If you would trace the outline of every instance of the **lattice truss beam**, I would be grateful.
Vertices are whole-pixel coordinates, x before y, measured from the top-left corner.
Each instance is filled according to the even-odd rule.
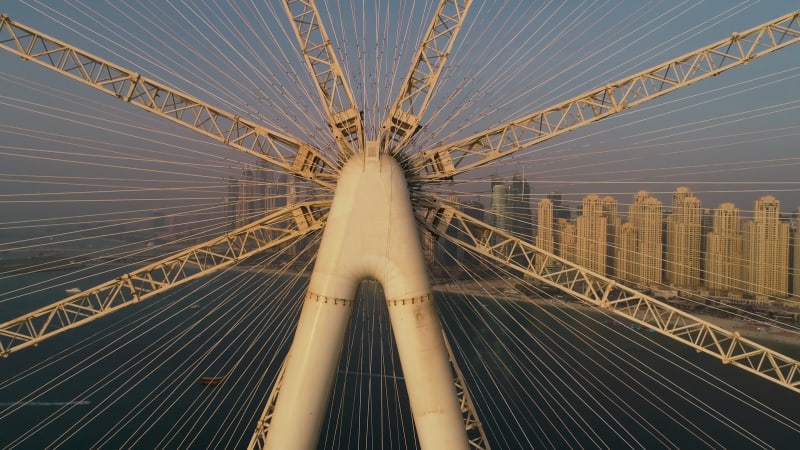
[[[355,102],[353,94],[344,76],[320,17],[319,12],[313,0],[286,0],[284,4],[301,48],[303,55],[314,81],[328,117],[329,125],[339,148],[348,157],[364,148],[363,117]]]
[[[800,41],[800,10],[740,33],[735,33],[730,37],[606,86],[583,94],[562,103],[454,143],[416,154],[413,169],[418,178],[437,180],[446,179],[563,134],[704,79],[708,78]]]
[[[150,298],[154,295],[234,264],[254,255],[290,242],[300,237],[322,228],[326,220],[329,200],[294,204],[281,209],[260,220],[219,237],[174,254],[156,262],[17,318],[0,324],[0,355],[5,356],[14,351],[27,347],[64,331],[84,324],[122,308]]]
[[[394,154],[400,151],[405,143],[419,130],[421,118],[429,103],[434,89],[470,7],[472,0],[441,0],[438,6],[434,17],[413,60],[410,70],[403,84],[396,100],[381,128],[382,135],[380,139],[386,152]]]
[[[431,200],[427,208],[418,214],[421,222],[429,231],[462,247],[563,291],[585,302],[604,309],[639,324],[647,326],[660,333],[719,359],[724,363],[731,364],[800,393],[800,362],[740,336],[738,332],[731,332],[623,285],[616,281],[594,273],[576,264],[546,252],[522,240],[482,222],[440,202]]]
[[[331,189],[338,169],[317,150],[309,144],[278,132],[269,130],[132,71],[85,52],[21,24],[14,22],[5,14],[0,19],[0,47],[23,58],[88,85],[119,99],[139,107],[239,150],[263,159],[300,177]]]
[[[483,450],[490,450],[491,448],[483,427],[476,410],[461,370],[458,364],[446,334],[442,331],[442,335],[448,354],[449,361],[454,373],[454,381],[460,409],[463,415],[470,449]]]
[[[275,406],[281,387],[285,369],[285,361],[284,361],[270,395],[257,423],[256,428],[247,449],[252,449],[261,450],[266,448],[266,440],[274,413]]]

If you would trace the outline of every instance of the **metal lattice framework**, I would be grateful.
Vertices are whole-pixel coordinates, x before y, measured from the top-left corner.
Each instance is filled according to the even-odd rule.
[[[603,276],[590,271],[574,263],[544,251],[533,245],[461,212],[450,206],[438,202],[430,205],[421,218],[423,225],[433,233],[496,262],[563,291],[583,301],[645,326],[684,344],[720,359],[724,363],[734,365],[800,393],[800,362],[740,336],[738,332],[731,332]]]
[[[55,335],[97,319],[122,308],[148,299],[162,292],[240,262],[252,256],[287,243],[323,227],[329,202],[321,201],[300,203],[283,208],[262,219],[214,239],[182,251],[156,262],[89,289],[0,325],[0,355],[6,356],[10,353],[35,344]]]
[[[253,155],[300,177],[332,189],[337,168],[316,149],[309,144],[255,124],[139,74],[78,49],[28,27],[14,22],[5,14],[0,19],[0,47],[31,61],[93,87],[110,95],[242,151]]]
[[[378,141],[366,141],[362,116],[331,45],[315,3],[310,0],[284,0],[285,8],[321,101],[341,157],[336,163],[327,160],[319,150],[301,140],[270,130],[12,21],[5,15],[0,16],[0,47],[22,57],[244,152],[252,154],[292,174],[332,190],[338,186],[341,164],[359,152],[374,160],[406,152],[412,160],[404,175],[415,184],[447,179],[719,73],[800,41],[800,12],[792,13],[665,63],[564,102],[471,137],[437,148],[411,153],[404,148],[416,133],[470,5],[470,0],[441,0],[388,116],[383,121]],[[411,197],[423,228],[490,260],[562,290],[590,304],[612,312],[785,387],[800,393],[800,362],[691,315],[549,253],[422,194]],[[0,352],[3,356],[197,278],[327,227],[329,201],[298,203],[270,214],[266,218],[0,325]],[[445,336],[459,406],[472,448],[489,448],[461,372]],[[263,447],[285,375],[282,368],[250,446]]]
[[[290,0],[284,3],[300,45],[304,58],[312,75],[321,100],[329,119],[329,124],[336,142],[345,158],[362,150],[364,146],[363,116],[357,107],[351,90],[343,74],[319,15],[314,1]]]
[[[460,409],[464,416],[464,420],[470,448],[480,450],[490,450],[491,448],[483,427],[474,405],[462,372],[453,353],[452,348],[446,335],[443,330],[442,336],[445,343],[450,361],[454,371],[454,382],[456,389]]]
[[[420,121],[430,101],[434,88],[443,69],[471,4],[471,0],[447,0],[440,3],[412,63],[411,68],[391,109],[381,128],[382,136],[380,140],[383,144],[385,151],[391,153],[398,153],[407,142],[420,129]]]
[[[800,12],[794,12],[741,33],[735,33],[728,38],[582,95],[500,126],[454,143],[415,154],[414,170],[419,178],[433,180],[447,179],[550,139],[723,72],[800,41]]]
[[[255,430],[247,449],[255,449],[260,450],[265,448],[266,438],[269,432],[272,417],[274,413],[275,405],[279,393],[285,370],[285,362],[281,367],[270,395],[258,421],[257,421]]]

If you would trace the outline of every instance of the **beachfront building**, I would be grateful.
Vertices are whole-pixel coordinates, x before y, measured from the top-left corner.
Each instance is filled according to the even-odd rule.
[[[559,256],[567,260],[574,262],[576,261],[577,233],[576,226],[567,220],[562,218],[557,220],[557,230],[559,249]]]
[[[606,259],[607,227],[607,221],[603,214],[603,207],[601,198],[595,194],[590,194],[583,199],[582,206],[582,213],[577,219],[576,238],[576,262],[583,267],[601,275],[605,275]]]
[[[513,176],[512,180],[507,183],[508,187],[508,195],[507,204],[510,223],[510,231],[516,236],[524,239],[530,243],[532,236],[533,215],[531,208],[531,191],[530,184],[525,178],[524,174],[518,174]]]
[[[634,202],[629,208],[630,221],[635,229],[637,237],[637,260],[635,264],[635,277],[638,284],[648,287],[661,286],[662,276],[662,203],[647,191],[641,191],[634,196]]]
[[[546,198],[540,200],[538,205],[537,220],[537,230],[535,244],[538,248],[548,253],[555,254],[555,242],[553,224],[554,226],[553,207],[553,202]],[[542,260],[537,258],[536,265],[536,270],[541,270],[542,266]]]
[[[755,304],[768,304],[773,297],[784,298],[788,296],[788,261],[789,239],[789,224],[780,220],[780,202],[772,196],[765,196],[755,201],[754,217],[753,221],[747,221],[745,225],[743,258],[746,262],[744,272],[745,290],[755,297]]]
[[[706,271],[706,287],[712,294],[724,296],[740,292],[742,287],[742,239],[739,209],[735,207],[733,203],[722,203],[713,213],[713,229],[707,236]]]
[[[618,247],[617,236],[618,230],[620,229],[622,220],[618,213],[618,202],[613,196],[606,196],[601,199],[603,215],[606,220],[606,274],[611,275],[615,274],[615,261]]]
[[[627,222],[619,227],[616,239],[617,245],[614,269],[616,277],[621,280],[633,283],[637,283],[638,249],[638,242],[636,230],[632,223]]]
[[[700,201],[687,187],[678,187],[674,193],[671,213],[667,218],[666,264],[665,279],[666,283],[677,288],[694,290],[700,287],[701,212]]]

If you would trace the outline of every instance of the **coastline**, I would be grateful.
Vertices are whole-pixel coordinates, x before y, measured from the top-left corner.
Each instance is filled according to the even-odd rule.
[[[508,280],[495,280],[493,281],[482,281],[478,283],[470,281],[462,281],[455,283],[438,284],[433,286],[433,291],[453,294],[491,297],[500,300],[535,303],[544,306],[563,308],[574,308],[582,311],[598,313],[605,311],[598,307],[585,303],[580,300],[569,301],[561,298],[545,298],[529,296],[519,292],[513,282]],[[710,323],[730,332],[737,332],[743,337],[765,346],[769,342],[791,345],[800,348],[800,332],[785,329],[773,325],[744,318],[728,317],[705,313],[690,312],[691,315],[699,319]]]
[[[572,308],[591,313],[599,313],[604,311],[593,305],[585,303],[579,300],[570,301],[559,298],[545,298],[528,296],[518,291],[513,280],[506,280],[500,279],[496,280],[478,282],[461,280],[456,282],[432,284],[432,291],[436,292],[481,297],[490,297],[501,300],[529,302],[544,306],[563,308]],[[771,324],[744,318],[726,317],[707,313],[690,312],[692,316],[710,323],[730,332],[737,332],[743,337],[762,345],[768,346],[767,343],[778,343],[800,348],[800,332],[777,327]],[[294,271],[284,271],[267,267],[241,267],[235,269],[268,273],[274,275],[291,273],[297,275]]]

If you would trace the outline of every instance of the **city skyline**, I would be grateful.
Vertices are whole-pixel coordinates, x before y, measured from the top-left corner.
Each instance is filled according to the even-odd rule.
[[[563,201],[559,192],[539,194],[540,199],[531,198],[536,214],[527,227],[511,228],[512,219],[520,216],[509,205],[513,180],[520,179],[518,175],[508,180],[493,179],[490,208],[493,225],[512,234],[528,238],[542,250],[563,257],[599,274],[611,276],[646,288],[657,289],[665,287],[724,298],[730,301],[768,305],[775,299],[786,299],[800,285],[800,270],[797,259],[790,265],[790,247],[794,251],[800,238],[800,229],[796,221],[800,208],[791,213],[782,213],[780,203],[774,196],[766,195],[754,201],[753,216],[743,216],[734,203],[725,202],[714,208],[704,207],[700,198],[687,186],[678,186],[672,193],[672,206],[668,208],[648,192],[643,190],[634,195],[626,214],[619,214],[616,197],[590,194],[583,198],[580,208],[569,210],[568,217],[554,218],[554,203]],[[455,195],[451,195],[451,203],[460,204]]]
[[[537,152],[517,156],[515,164],[503,165],[481,175],[485,181],[495,173],[503,179],[523,171],[534,184],[534,192],[559,191],[573,202],[594,191],[621,197],[646,189],[665,203],[675,186],[685,185],[714,205],[727,201],[747,206],[764,194],[774,195],[785,205],[800,205],[800,185],[795,179],[798,129],[793,112],[799,108],[797,49],[790,47],[740,71],[729,72],[703,87],[690,86],[670,97],[620,115],[601,126],[592,126],[547,143]],[[174,190],[159,192],[179,202],[198,197],[198,174],[208,183],[213,177],[222,197],[228,177],[237,174],[248,161],[224,151],[223,146],[206,141],[114,103],[64,79],[21,63],[10,54],[0,54],[4,83],[14,87],[3,100],[0,112],[6,149],[3,162],[9,174],[0,180],[0,191],[8,195],[28,194],[28,202],[0,202],[0,213],[27,218],[43,216],[32,201],[46,199],[63,183],[75,183],[72,177],[99,178],[90,155],[96,154],[115,167],[105,168],[104,178],[120,178],[132,197],[144,197],[154,185],[173,184]],[[465,74],[464,86],[458,86],[456,79],[446,78],[441,90],[456,88],[471,93],[462,111],[437,96],[435,123],[420,131],[419,145],[425,147],[513,117],[516,111],[533,110],[582,92],[696,47],[696,42],[710,42],[787,12],[782,1],[745,2],[720,12],[707,2],[687,3],[683,9],[668,5],[650,5],[649,12],[634,2],[617,4],[607,17],[620,19],[619,32],[637,36],[637,40],[572,41],[558,53],[532,47],[522,59],[509,48],[480,54],[488,61],[519,61],[523,77],[501,70],[492,76],[463,49],[456,47],[452,60]],[[178,86],[257,121],[275,108],[287,109],[287,116],[268,120],[271,126],[307,137],[323,149],[330,144],[319,140],[328,126],[311,112],[317,107],[307,100],[315,95],[295,83],[268,84],[255,66],[239,74],[218,70],[229,65],[226,54],[207,44],[210,64],[188,65],[196,49],[182,47],[173,58],[187,80],[177,79]],[[89,22],[111,23],[115,32],[129,36],[138,46],[130,48],[109,35],[87,30],[97,43],[58,22],[57,13],[43,14],[22,3],[7,5],[6,13],[22,22],[37,25],[64,40],[80,43],[101,56],[116,52],[156,79],[169,79],[173,75],[149,52],[170,50],[146,35],[128,31],[119,18],[140,16],[141,12],[126,5],[85,11]],[[567,2],[562,9],[543,7],[541,23],[534,18],[523,29],[547,42],[547,35],[535,28],[566,18],[571,5]],[[108,199],[101,209],[99,201],[52,206],[64,210],[108,211],[119,198],[93,190],[91,197]],[[259,42],[268,53],[290,44],[291,32],[280,22],[276,24],[275,42]],[[665,15],[671,19],[643,32],[624,18],[650,16]],[[283,82],[278,68],[302,67],[303,62],[290,53],[264,69]],[[403,66],[412,55],[377,54],[390,74]],[[499,14],[521,17],[537,17],[537,5],[500,9]],[[463,32],[466,42],[480,42],[485,16]],[[456,188],[459,194],[484,190],[472,179],[460,179]],[[63,177],[50,183],[29,183],[36,171]],[[514,42],[513,27],[499,28],[496,40]],[[365,68],[366,74],[382,84],[388,76],[376,68]],[[89,105],[89,116],[106,119],[102,126],[93,126],[86,112],[77,107],[78,102]],[[573,75],[572,66],[580,62],[592,68],[591,75]],[[489,97],[486,84],[504,85],[501,97]],[[233,38],[219,29],[219,50],[229,47]],[[587,34],[593,30],[581,15],[573,26]],[[42,123],[52,134],[30,133],[32,123]],[[49,108],[58,108],[73,120],[62,121]],[[178,23],[174,28],[192,36],[197,32]],[[489,104],[495,115],[473,114]],[[341,40],[357,41],[347,28]],[[420,27],[414,20],[409,20],[409,33]],[[147,156],[125,160],[118,158],[138,153]],[[209,95],[223,85],[225,94]],[[361,96],[370,87],[357,84]],[[409,18],[423,14],[412,7]],[[127,200],[137,210],[144,203]],[[144,124],[139,132],[128,123]],[[56,93],[73,93],[69,98]]]

